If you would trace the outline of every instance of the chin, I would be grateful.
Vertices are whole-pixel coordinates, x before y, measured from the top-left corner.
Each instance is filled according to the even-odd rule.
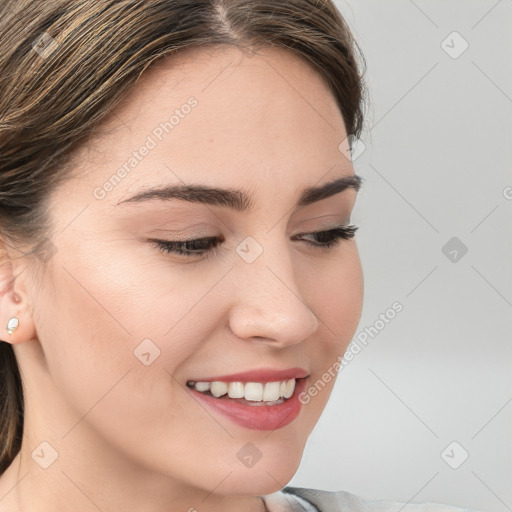
[[[281,458],[277,455],[263,457],[251,467],[241,467],[234,470],[219,490],[222,494],[231,495],[241,495],[258,496],[270,494],[278,491],[284,487],[294,476],[299,466],[302,454],[300,450],[290,453],[283,454]]]

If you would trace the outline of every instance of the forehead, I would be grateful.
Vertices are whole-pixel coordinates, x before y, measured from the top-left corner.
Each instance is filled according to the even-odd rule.
[[[259,111],[263,114],[263,108],[280,104],[284,110],[292,106],[297,110],[299,101],[329,123],[329,111],[336,106],[334,98],[320,73],[302,57],[286,49],[268,46],[252,50],[223,45],[214,47],[184,49],[153,63],[152,67],[141,75],[136,85],[117,108],[116,116],[118,121],[130,119],[133,115],[161,118],[166,109],[174,109],[179,102],[194,93],[201,100],[204,113],[220,113],[233,119],[238,119],[237,112],[229,108],[233,104],[245,104],[244,111],[238,113],[244,116],[244,112]],[[218,112],[214,109],[223,109]]]
[[[205,49],[194,48],[163,58],[143,74],[135,86],[100,128],[77,162],[87,168],[89,186],[101,186],[109,181],[115,182],[115,188],[108,191],[107,202],[113,204],[143,187],[186,181],[221,186],[257,187],[264,183],[280,190],[293,187],[291,180],[299,187],[318,182],[323,176],[333,178],[353,173],[350,162],[340,153],[338,146],[346,136],[343,120],[335,99],[319,73],[301,58],[284,49],[265,47],[253,52],[225,46]],[[115,174],[122,175],[119,181]]]

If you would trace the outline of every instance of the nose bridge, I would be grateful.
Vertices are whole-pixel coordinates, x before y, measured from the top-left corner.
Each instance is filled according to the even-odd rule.
[[[246,237],[235,249],[238,255],[232,277],[235,281],[233,304],[230,317],[230,326],[236,336],[242,338],[259,337],[284,345],[298,343],[312,334],[318,327],[318,319],[307,303],[301,292],[285,237],[280,236],[276,231],[256,239],[251,236]]]

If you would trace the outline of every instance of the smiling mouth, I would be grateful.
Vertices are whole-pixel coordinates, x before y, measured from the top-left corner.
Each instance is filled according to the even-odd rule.
[[[269,406],[282,404],[289,399],[293,395],[297,381],[302,379],[291,378],[285,380],[270,382],[231,382],[213,381],[209,382],[205,381],[188,381],[186,386],[202,394],[221,400],[230,400],[252,406]]]

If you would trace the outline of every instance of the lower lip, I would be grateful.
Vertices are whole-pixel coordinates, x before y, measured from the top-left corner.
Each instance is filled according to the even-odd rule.
[[[261,431],[268,431],[282,428],[291,423],[298,415],[301,409],[302,405],[299,400],[299,396],[305,386],[305,378],[297,379],[294,392],[291,397],[280,404],[268,406],[264,405],[257,405],[253,406],[240,403],[230,399],[225,399],[212,397],[199,392],[192,388],[188,388],[195,398],[214,410],[227,417],[233,422],[245,428]]]

